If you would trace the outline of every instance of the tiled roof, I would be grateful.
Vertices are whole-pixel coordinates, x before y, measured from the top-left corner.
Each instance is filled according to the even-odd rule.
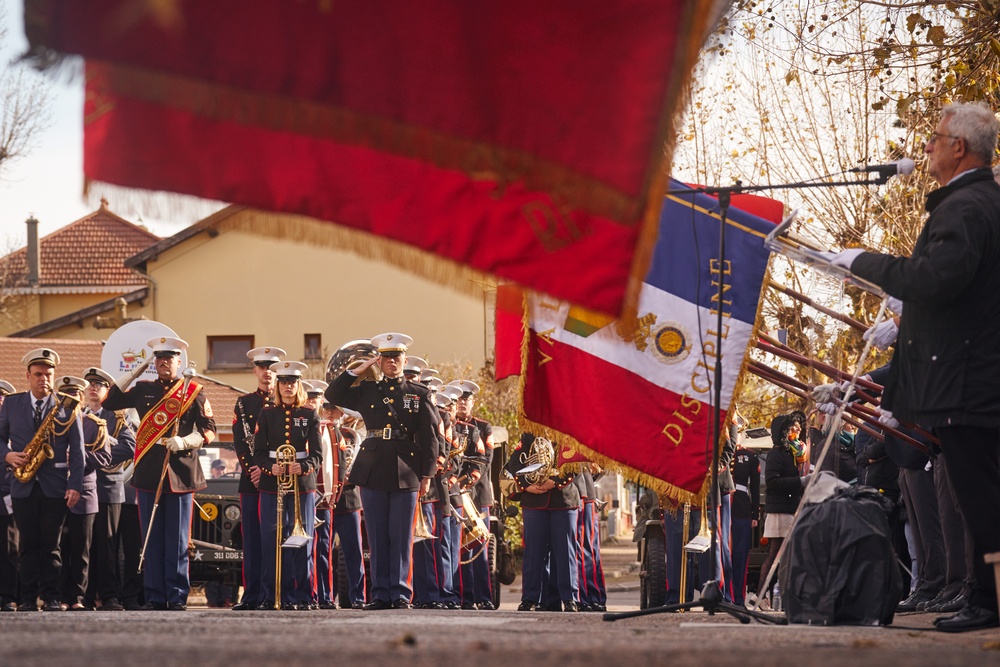
[[[39,288],[68,287],[99,287],[144,286],[146,282],[124,265],[124,260],[160,241],[156,235],[112,213],[103,200],[101,207],[96,211],[44,237],[39,240],[40,257]],[[0,272],[11,280],[10,286],[26,286],[27,262],[27,248],[22,248],[0,259]]]
[[[103,342],[92,340],[21,338],[0,337],[0,379],[8,380],[18,392],[27,390],[26,368],[21,364],[21,360],[26,353],[36,348],[45,347],[53,350],[60,355],[60,366],[55,370],[57,374],[81,374],[87,367],[100,366]],[[231,427],[236,399],[241,395],[240,391],[209,381],[201,380],[205,394],[211,404],[222,441],[231,441]]]

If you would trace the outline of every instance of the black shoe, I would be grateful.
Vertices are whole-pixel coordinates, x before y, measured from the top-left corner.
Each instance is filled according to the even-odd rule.
[[[137,601],[133,600],[127,600],[122,603],[126,611],[137,611],[141,610],[141,605]]]
[[[412,609],[412,605],[406,600],[402,599],[398,599],[393,602],[391,606],[394,609],[400,610],[401,609]]]
[[[103,601],[101,609],[104,611],[123,611],[126,609],[117,598],[110,598],[106,601]]]
[[[263,600],[256,608],[257,610],[266,611],[271,611],[275,610],[275,605],[273,600]]]
[[[388,601],[384,600],[375,600],[363,606],[364,611],[373,611],[384,610],[392,608],[392,604]]]
[[[905,613],[918,611],[918,604],[930,602],[933,598],[919,593],[914,592],[906,599],[898,604],[896,608],[896,613]]]
[[[922,612],[932,611],[940,604],[946,601],[948,601],[943,590],[937,593],[932,599],[927,601],[918,603],[917,607],[917,611]]]
[[[444,604],[443,608],[449,610],[458,610],[462,608],[456,601],[451,601]]]
[[[439,610],[444,609],[444,605],[438,601],[429,601],[431,602],[422,603],[414,606],[413,608],[417,609],[428,610]]]
[[[571,600],[572,601],[567,601],[563,602],[563,612],[578,612],[579,608],[576,602]]]
[[[248,600],[244,599],[232,607],[231,609],[235,611],[243,611],[256,610],[258,605],[250,603]]]
[[[952,599],[937,604],[935,609],[928,609],[928,611],[933,611],[943,613],[955,613],[960,611],[966,607],[970,602],[968,594],[960,593]]]
[[[591,612],[606,612],[607,610],[606,605],[599,603],[594,603],[590,605]]]
[[[517,611],[536,611],[536,605],[533,601],[523,600],[517,608]]]
[[[470,602],[463,602],[461,605],[461,609],[464,610],[475,610],[476,608],[475,604]]]
[[[185,603],[179,602],[170,603],[166,608],[170,611],[187,611],[187,607]]]
[[[492,601],[487,600],[487,601],[481,603],[480,602],[478,606],[480,610],[496,610],[496,606],[494,605]]]
[[[936,619],[935,624],[938,631],[949,632],[953,633],[1000,627],[1000,615],[995,611],[986,609],[970,604],[961,611],[950,617]]]
[[[326,601],[328,602],[320,602],[318,605],[319,609],[324,610],[335,610],[338,608],[335,602]]]
[[[17,612],[35,612],[39,611],[36,602],[25,602],[17,605]]]
[[[168,606],[165,602],[158,603],[152,602],[148,602],[143,605],[140,608],[141,611],[158,611],[167,610]]]
[[[581,601],[582,602],[577,602],[578,612],[590,612],[591,608],[589,604]]]
[[[360,601],[356,601],[351,604],[351,608],[354,610],[363,610],[365,605],[364,603]]]
[[[283,602],[280,607],[282,611],[292,611],[297,610],[298,606],[294,603],[288,602]]]
[[[49,600],[44,603],[42,607],[42,611],[50,612],[53,611],[63,611],[67,608],[58,600]]]

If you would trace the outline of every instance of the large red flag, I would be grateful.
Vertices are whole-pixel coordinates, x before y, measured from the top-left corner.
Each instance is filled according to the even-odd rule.
[[[722,365],[721,407],[723,424],[754,328],[768,255],[762,240],[774,224],[731,207],[726,232],[727,257],[724,264],[718,260],[720,222],[715,199],[699,196],[667,197],[651,268],[644,282],[636,315],[626,323],[549,297],[534,295],[528,299],[527,350],[524,363],[522,409],[529,427],[595,461],[612,467],[669,497],[682,500],[702,493],[709,469],[714,373],[719,353]],[[717,317],[723,311],[722,350],[716,350]],[[725,293],[720,304],[717,291],[721,281]]]
[[[88,181],[184,194],[320,218],[408,245],[603,312],[617,314],[638,290],[655,236],[674,121],[702,40],[724,3],[711,0],[625,0],[614,2],[510,0],[494,3],[442,0],[339,2],[283,2],[276,0],[26,0],[26,32],[41,62],[57,51],[87,57],[84,170]]]

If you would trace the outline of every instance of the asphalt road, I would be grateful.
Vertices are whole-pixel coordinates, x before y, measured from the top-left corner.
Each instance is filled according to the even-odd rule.
[[[45,666],[248,665],[396,665],[437,667],[467,664],[477,667],[508,667],[533,664],[568,665],[668,664],[672,667],[751,665],[847,665],[851,667],[949,667],[955,665],[1000,665],[1000,630],[946,636],[930,630],[932,615],[899,617],[895,628],[874,628],[742,625],[726,615],[709,616],[702,612],[663,614],[606,623],[600,614],[444,611],[394,611],[238,612],[206,609],[183,612],[117,612],[6,614],[0,617],[3,651],[0,664]]]

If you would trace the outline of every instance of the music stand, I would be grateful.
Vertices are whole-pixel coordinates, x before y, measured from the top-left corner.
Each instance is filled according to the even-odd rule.
[[[710,504],[709,521],[711,534],[709,550],[711,563],[709,580],[703,586],[699,600],[685,603],[671,604],[634,611],[603,614],[603,621],[613,621],[646,615],[702,608],[711,616],[723,611],[747,625],[752,618],[762,622],[783,625],[787,624],[787,619],[744,608],[724,600],[716,569],[719,561],[718,528],[717,524],[719,503],[718,474],[720,435],[722,380],[722,350],[724,279],[718,281],[717,299],[720,306],[717,310],[715,358],[711,438],[712,448],[710,479]],[[719,243],[718,263],[721,268],[725,261],[725,237],[727,217],[732,195],[770,190],[855,185],[880,185],[887,182],[892,173],[880,171],[877,178],[858,181],[806,182],[761,186],[743,186],[739,179],[733,187],[703,187],[669,190],[664,194],[705,194],[717,196],[720,210]],[[767,237],[773,241],[786,231],[794,218],[794,212]],[[828,259],[814,251],[810,255],[811,263],[829,265]]]

